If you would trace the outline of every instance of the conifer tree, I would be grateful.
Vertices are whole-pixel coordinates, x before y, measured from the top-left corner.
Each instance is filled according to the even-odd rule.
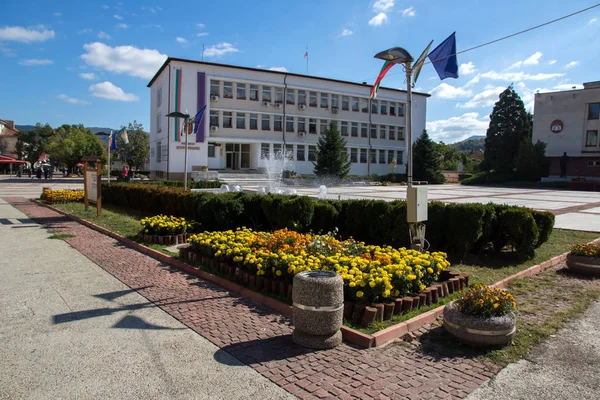
[[[426,130],[423,130],[422,134],[413,145],[413,180],[418,181],[426,181],[430,183],[443,183],[445,179],[440,171],[441,163],[441,155],[436,144],[430,138]]]
[[[347,176],[350,170],[351,163],[348,159],[346,148],[346,141],[341,135],[337,128],[337,122],[331,121],[324,135],[321,135],[317,144],[317,151],[316,162],[313,162],[315,175],[319,177],[335,177],[340,180]]]

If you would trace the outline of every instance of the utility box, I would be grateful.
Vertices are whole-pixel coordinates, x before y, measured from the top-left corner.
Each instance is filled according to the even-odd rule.
[[[427,186],[418,187],[413,186],[407,188],[407,223],[416,223],[428,220],[427,219],[428,215]]]

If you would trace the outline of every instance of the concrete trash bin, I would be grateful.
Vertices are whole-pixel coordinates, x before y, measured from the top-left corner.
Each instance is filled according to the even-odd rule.
[[[342,343],[342,335],[340,330],[343,320],[343,279],[337,273],[324,271],[306,271],[295,275],[293,283],[293,321],[295,329],[293,333],[294,342],[304,347],[316,349],[330,349]]]

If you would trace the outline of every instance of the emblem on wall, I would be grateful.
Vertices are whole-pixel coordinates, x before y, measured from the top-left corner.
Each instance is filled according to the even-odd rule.
[[[560,120],[553,120],[551,123],[551,124],[550,128],[553,133],[558,133],[562,132],[563,128],[563,122]]]

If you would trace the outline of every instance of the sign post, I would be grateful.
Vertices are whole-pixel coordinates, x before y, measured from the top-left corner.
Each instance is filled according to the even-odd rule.
[[[81,159],[84,163],[84,196],[85,210],[87,211],[90,203],[96,204],[97,216],[101,216],[101,166],[100,157],[96,156],[88,156]]]

